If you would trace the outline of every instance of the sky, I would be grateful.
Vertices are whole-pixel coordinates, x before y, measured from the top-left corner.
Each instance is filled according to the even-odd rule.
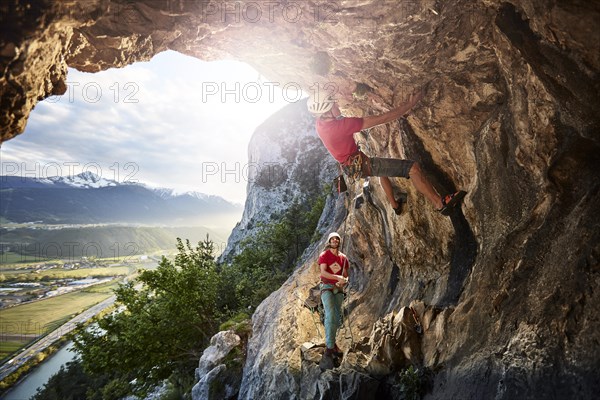
[[[69,69],[67,77],[68,92],[61,96],[53,96],[37,104],[30,116],[25,131],[20,135],[2,144],[0,156],[2,174],[40,178],[59,175],[66,176],[88,171],[119,182],[140,182],[149,186],[175,189],[177,193],[193,191],[220,196],[232,202],[243,204],[246,196],[247,148],[254,129],[281,107],[305,97],[294,82],[286,84],[285,91],[281,91],[281,86],[268,80],[247,64],[235,61],[205,62],[170,50],[157,55],[149,62],[139,62],[120,69],[113,69],[91,74]]]

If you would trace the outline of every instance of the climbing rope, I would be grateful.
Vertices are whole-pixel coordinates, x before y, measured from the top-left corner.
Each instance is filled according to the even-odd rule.
[[[303,300],[303,305],[309,309],[310,311],[311,317],[316,330],[319,337],[319,339],[324,339],[324,335],[321,335],[320,331],[314,317],[314,313],[316,310],[318,315],[318,310],[319,304],[315,307],[308,305],[306,299],[304,302]],[[294,292],[295,297],[299,300],[302,301],[302,300],[298,295],[298,294]],[[309,288],[309,294],[311,290],[312,291],[312,288]],[[312,293],[310,294],[312,297]]]
[[[351,345],[352,348],[354,345],[354,341],[351,326],[350,314],[351,313],[347,312],[347,319],[344,311],[348,309],[349,302],[350,296],[350,284],[349,282],[345,290],[345,297],[342,306],[342,326],[344,326],[345,334],[346,338],[349,330],[350,333]],[[350,225],[351,230],[354,227],[355,219],[356,221],[354,208],[351,213],[350,209],[351,205],[349,201],[350,197],[348,192],[346,192],[345,207],[346,205],[346,217],[344,218],[343,231],[342,229],[343,234],[342,238],[344,238],[341,248],[341,252],[344,253],[343,249],[346,243],[347,231],[348,225]],[[348,219],[349,220],[351,216],[354,217],[352,223],[353,224],[348,224]],[[350,239],[348,236],[348,242]],[[348,322],[346,324],[346,319]]]
[[[345,326],[345,335],[347,339],[348,330],[350,334],[351,346],[353,349],[354,345],[354,341],[353,334],[351,326],[350,311],[348,310],[349,306],[350,291],[350,287],[348,283],[347,292],[344,300],[345,304],[342,305],[342,325]],[[344,314],[344,310],[345,308],[347,315],[347,319]],[[346,318],[348,322],[346,325]]]
[[[317,324],[316,323],[314,316],[314,313],[315,309],[309,307],[309,308],[311,312],[311,317],[315,326],[315,328],[318,334],[319,338],[324,340],[324,336],[322,335],[321,334]],[[318,306],[317,308],[317,314],[318,312]]]
[[[365,147],[367,156],[371,157],[373,156],[371,148],[369,144],[370,129],[365,129],[360,131],[361,135],[364,135],[364,140],[357,140],[357,146],[361,149]]]

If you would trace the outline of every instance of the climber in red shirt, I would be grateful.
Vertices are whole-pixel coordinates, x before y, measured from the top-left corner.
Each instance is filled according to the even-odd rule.
[[[383,114],[361,118],[344,117],[332,96],[322,89],[308,99],[308,110],[316,116],[316,130],[323,143],[332,156],[340,163],[345,174],[351,178],[356,179],[363,177],[376,176],[380,177],[380,182],[388,200],[396,213],[401,214],[401,204],[394,196],[392,185],[389,177],[403,177],[411,180],[416,190],[421,193],[444,215],[449,215],[452,208],[459,204],[467,192],[460,191],[441,197],[424,175],[418,163],[414,161],[388,158],[369,157],[360,151],[354,139],[354,133],[379,125],[391,122],[407,114],[423,96],[423,91],[412,94],[407,102]]]
[[[343,354],[335,342],[337,331],[342,324],[342,305],[344,298],[344,288],[348,282],[348,276],[349,262],[345,255],[339,251],[341,238],[338,233],[332,232],[328,237],[326,250],[320,254],[318,261],[320,267],[321,291],[321,299],[323,304],[325,317],[324,323],[325,329],[326,350],[325,354],[329,356],[341,357]]]

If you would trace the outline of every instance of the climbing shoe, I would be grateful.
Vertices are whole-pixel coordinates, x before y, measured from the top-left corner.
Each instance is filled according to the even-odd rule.
[[[323,355],[319,363],[319,368],[323,371],[335,368],[336,364],[334,360],[336,358],[331,354],[327,353],[327,350]]]
[[[452,194],[447,195],[442,198],[442,202],[443,206],[439,211],[443,215],[448,216],[453,208],[461,202],[465,196],[466,192],[461,190]]]
[[[403,211],[403,207],[404,205],[407,201],[407,195],[406,193],[402,193],[395,199],[398,204],[399,205],[395,208],[393,208],[394,211],[396,215],[401,215]]]
[[[343,357],[343,351],[335,344],[334,348],[331,350],[333,350],[333,354],[338,357]]]
[[[334,357],[339,358],[343,356],[343,352],[335,345],[335,347],[330,349],[331,348],[326,348],[324,355],[325,356]]]

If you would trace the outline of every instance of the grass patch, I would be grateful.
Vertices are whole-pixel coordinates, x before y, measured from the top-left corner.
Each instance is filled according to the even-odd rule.
[[[4,361],[11,356],[36,340],[36,336],[42,336],[51,332],[67,322],[76,315],[113,295],[113,289],[117,287],[119,280],[114,280],[103,284],[93,286],[80,291],[5,309],[0,312],[0,328],[3,334],[0,338],[0,360]]]
[[[28,257],[21,254],[10,252],[6,252],[0,255],[0,264],[21,264],[25,263],[30,264],[38,264],[41,262],[46,262],[50,259],[40,258],[41,257],[35,258],[30,256]]]
[[[92,286],[85,289],[82,291],[89,293],[108,293],[112,294],[113,290],[117,288],[118,285],[121,280],[120,279],[116,279],[109,282]]]
[[[61,321],[65,321],[69,318],[110,297],[113,294],[107,289],[101,292],[89,291],[80,291],[13,307],[2,310],[0,314],[0,327],[5,335],[10,334],[16,335],[33,334],[39,335],[48,333],[52,328],[57,326]]]
[[[249,315],[244,312],[240,312],[233,317],[220,325],[219,329],[220,331],[231,330],[239,336],[243,338],[248,336],[251,332],[251,320]]]
[[[0,341],[0,360],[4,360],[23,347],[29,342],[29,340],[17,341]]]

